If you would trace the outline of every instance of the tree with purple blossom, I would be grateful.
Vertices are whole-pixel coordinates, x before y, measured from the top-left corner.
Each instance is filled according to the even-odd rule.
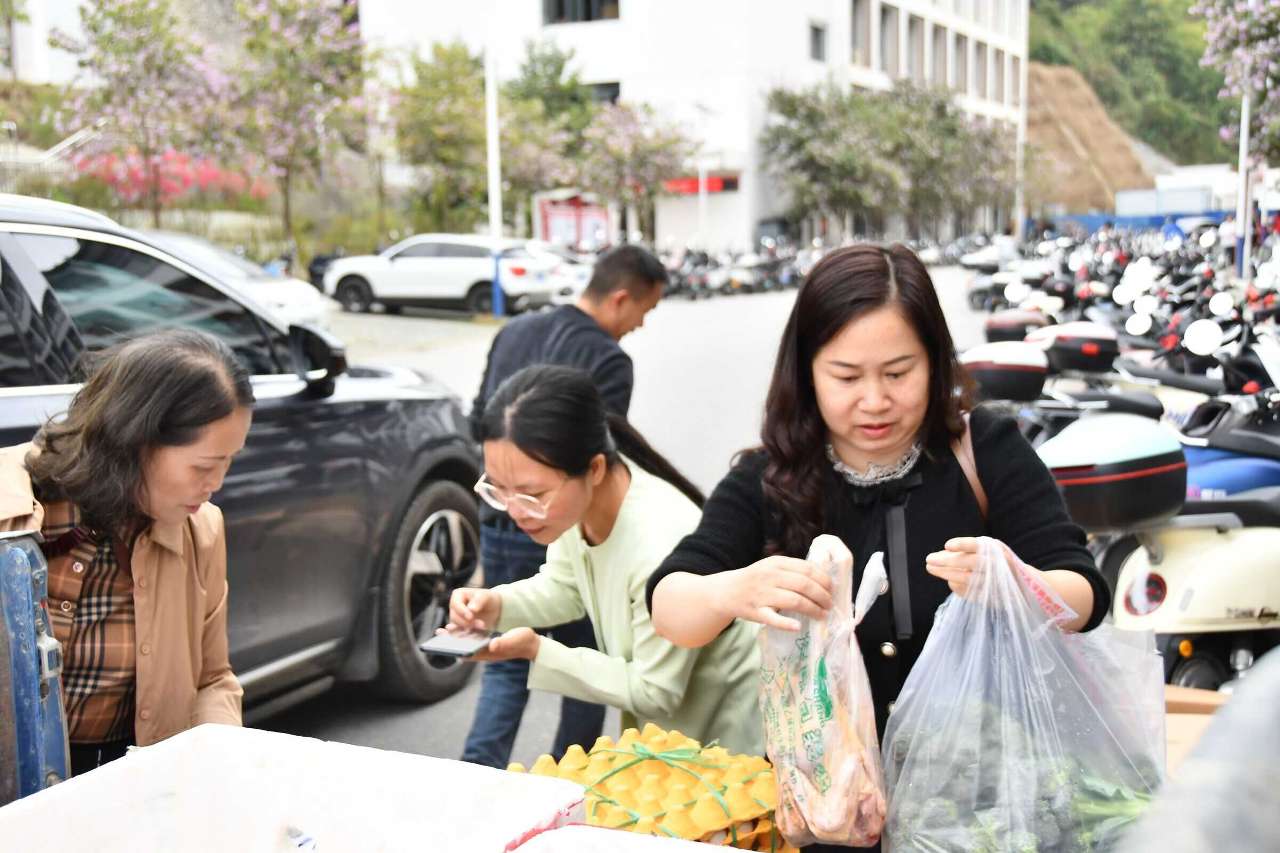
[[[151,212],[154,225],[159,228],[162,207],[173,196],[166,171],[176,152],[220,153],[229,139],[220,107],[226,100],[227,80],[205,56],[203,50],[180,31],[168,0],[117,0],[111,3],[86,4],[79,9],[85,38],[78,41],[56,30],[49,38],[52,45],[76,54],[85,84],[75,89],[59,120],[64,133],[97,125],[102,131],[87,147],[86,154],[120,154],[131,158],[139,168],[138,193]]]
[[[351,14],[352,5],[338,0],[238,0],[237,9],[246,33],[238,106],[238,132],[248,151],[262,159],[279,185],[282,202],[282,222],[286,235],[293,235],[293,200],[300,181],[318,173],[328,152],[342,139],[344,124],[360,113],[358,107],[365,80],[365,67],[357,22]]]
[[[1271,0],[1253,3],[1248,0],[1198,0],[1191,8],[1192,14],[1204,18],[1207,26],[1205,51],[1201,63],[1222,72],[1226,80],[1220,97],[1239,99],[1247,90],[1252,97],[1251,150],[1255,156],[1272,160],[1280,158],[1280,5]],[[1233,137],[1236,128],[1223,128],[1224,138]]]
[[[642,223],[652,223],[655,198],[662,192],[665,183],[686,173],[686,163],[696,152],[696,146],[681,128],[660,120],[649,106],[619,103],[601,105],[584,132],[579,163],[579,181],[582,189],[595,193],[605,200],[622,206],[635,205]]]

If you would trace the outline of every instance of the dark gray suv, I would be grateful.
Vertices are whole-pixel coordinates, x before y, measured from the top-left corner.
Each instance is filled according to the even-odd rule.
[[[469,675],[469,665],[432,666],[416,648],[445,622],[451,590],[474,581],[478,568],[477,506],[470,488],[479,475],[479,459],[457,398],[439,383],[406,369],[348,366],[341,344],[318,328],[286,327],[235,287],[203,272],[198,265],[89,210],[38,199],[0,194],[0,447],[28,441],[46,419],[63,412],[78,386],[80,355],[154,328],[181,326],[197,328],[223,338],[251,368],[257,401],[251,433],[215,500],[227,520],[231,662],[245,688],[246,719],[251,721],[324,690],[336,680],[375,680],[390,696],[429,702],[458,689]]]

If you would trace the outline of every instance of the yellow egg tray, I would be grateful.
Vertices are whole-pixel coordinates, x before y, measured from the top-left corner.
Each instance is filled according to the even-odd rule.
[[[558,764],[550,755],[542,755],[527,772],[569,780],[584,785],[587,820],[591,825],[704,842],[748,850],[794,853],[795,848],[786,844],[771,819],[778,800],[773,766],[763,757],[738,755],[714,744],[705,746],[675,730],[668,732],[651,723],[642,730],[626,729],[615,744],[609,737],[600,737],[589,752],[572,745]],[[524,765],[512,764],[507,770],[526,773]]]

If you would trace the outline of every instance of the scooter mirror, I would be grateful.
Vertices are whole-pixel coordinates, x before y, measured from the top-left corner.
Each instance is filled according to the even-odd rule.
[[[1228,293],[1222,292],[1214,295],[1209,302],[1209,309],[1212,314],[1217,317],[1228,317],[1233,313],[1235,306],[1234,298]]]
[[[1122,282],[1115,287],[1112,291],[1112,298],[1119,306],[1129,306],[1138,296],[1136,289],[1127,283]]]
[[[1125,329],[1128,334],[1136,337],[1140,337],[1149,333],[1154,324],[1152,316],[1144,313],[1136,313],[1128,318],[1125,323]]]
[[[1202,249],[1208,251],[1215,247],[1218,242],[1218,235],[1216,229],[1208,229],[1202,233],[1199,239],[1199,244]]]
[[[1020,303],[1029,297],[1032,291],[1030,287],[1023,283],[1015,281],[1007,284],[1004,290],[1004,298],[1011,304],[1015,305]]]
[[[1154,314],[1159,310],[1160,306],[1159,300],[1156,296],[1149,294],[1143,294],[1133,301],[1133,306],[1135,311],[1142,314]]]
[[[1183,345],[1191,352],[1200,356],[1211,356],[1223,343],[1223,331],[1215,320],[1203,319],[1194,322],[1188,327],[1183,336]]]

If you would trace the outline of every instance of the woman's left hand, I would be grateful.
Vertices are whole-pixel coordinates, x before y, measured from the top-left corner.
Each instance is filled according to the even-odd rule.
[[[970,585],[981,565],[979,542],[977,538],[966,537],[952,539],[946,542],[943,551],[933,553],[926,556],[926,568],[929,573],[947,582],[952,592],[963,597],[967,595]],[[1009,565],[1016,565],[1017,560],[1006,544],[1000,542]]]
[[[530,627],[519,627],[510,630],[492,640],[484,651],[476,653],[471,659],[477,661],[500,661],[517,659],[534,660],[537,656],[540,647],[541,637]]]

